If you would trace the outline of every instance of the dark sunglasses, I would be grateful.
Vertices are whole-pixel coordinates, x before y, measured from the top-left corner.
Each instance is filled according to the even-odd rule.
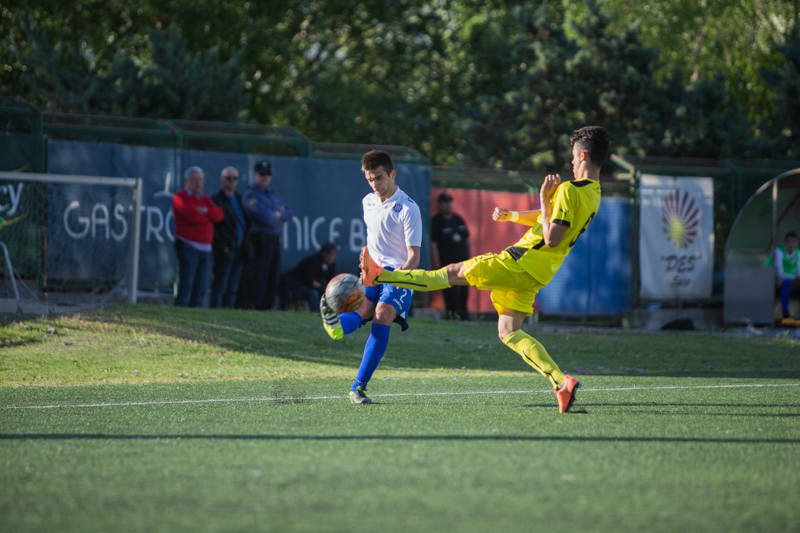
[[[225,176],[225,179],[230,181],[231,180],[238,180],[239,178],[238,176],[234,176],[228,175],[229,176]]]

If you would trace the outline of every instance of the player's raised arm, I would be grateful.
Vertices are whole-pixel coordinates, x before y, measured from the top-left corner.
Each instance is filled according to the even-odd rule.
[[[540,194],[540,204],[542,207],[542,236],[545,243],[548,247],[555,247],[559,245],[567,231],[567,227],[551,222],[552,215],[550,201],[551,196],[556,192],[561,182],[560,174],[552,174],[547,176],[541,187]]]
[[[511,211],[504,207],[496,207],[492,215],[493,221],[504,222],[516,222],[528,226],[532,226],[536,224],[541,210],[521,211]]]

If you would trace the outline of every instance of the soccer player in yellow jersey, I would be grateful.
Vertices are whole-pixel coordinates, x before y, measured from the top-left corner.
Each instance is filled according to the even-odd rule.
[[[599,181],[600,169],[608,154],[610,141],[603,127],[589,126],[574,131],[570,137],[574,180],[562,183],[558,174],[548,175],[540,189],[540,210],[517,212],[496,206],[492,216],[497,222],[516,222],[530,227],[521,240],[499,254],[486,254],[433,271],[415,270],[384,270],[370,258],[367,249],[362,250],[361,268],[363,285],[389,284],[419,291],[439,290],[456,285],[472,285],[481,290],[491,290],[491,299],[498,313],[498,333],[502,342],[521,355],[526,362],[550,381],[557,397],[560,414],[570,410],[580,383],[560,370],[541,343],[520,329],[525,316],[531,315],[535,296],[552,278],[569,252],[597,214],[601,196]]]

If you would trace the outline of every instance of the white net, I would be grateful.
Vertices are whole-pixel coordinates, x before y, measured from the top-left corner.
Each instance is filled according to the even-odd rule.
[[[0,250],[0,298],[40,299],[44,296],[50,302],[82,303],[100,300],[115,292],[121,296],[129,294],[127,279],[135,280],[138,274],[138,223],[136,193],[140,180],[133,179],[50,175],[0,172],[0,241],[5,245]]]

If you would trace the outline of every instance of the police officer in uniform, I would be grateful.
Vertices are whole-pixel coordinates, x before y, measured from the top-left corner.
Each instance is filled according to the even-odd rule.
[[[253,246],[253,259],[247,270],[246,282],[242,283],[242,289],[239,293],[237,307],[261,310],[271,310],[279,291],[281,263],[281,236],[282,224],[292,220],[293,212],[269,186],[272,180],[271,164],[267,161],[261,161],[254,166],[254,182],[246,191],[243,200],[243,208],[252,221],[249,236]]]

